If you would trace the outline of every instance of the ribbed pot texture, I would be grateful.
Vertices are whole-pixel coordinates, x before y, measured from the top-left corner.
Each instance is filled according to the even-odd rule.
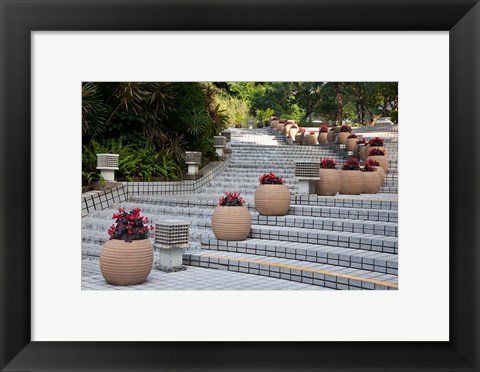
[[[364,186],[363,193],[368,194],[377,194],[381,186],[381,181],[380,176],[378,171],[372,171],[374,172],[367,171],[363,171],[365,172],[362,172],[364,179]]]
[[[383,169],[386,174],[388,170],[388,157],[384,156],[368,156],[366,159],[366,161],[373,159],[377,161]]]
[[[346,194],[357,195],[362,193],[364,186],[364,178],[362,172],[359,170],[340,170],[339,172],[341,183],[339,194]]]
[[[262,215],[273,216],[281,216],[286,215],[290,206],[290,193],[288,189],[285,185],[259,185],[256,190],[254,198],[256,210]]]
[[[340,132],[337,136],[337,143],[340,144],[345,144],[346,141],[348,137],[351,133],[347,132]]]
[[[251,228],[251,217],[248,209],[244,206],[216,206],[212,216],[211,224],[213,232],[218,240],[237,241],[245,240],[249,233]]]
[[[348,139],[348,137],[345,143],[345,147],[347,151],[353,151],[355,146],[356,146],[356,140],[357,142],[358,138],[352,138]]]
[[[309,134],[305,136],[305,141],[306,145],[316,145],[318,143],[317,139],[317,135],[313,134],[314,135]]]
[[[327,135],[327,141],[330,142],[334,142],[335,140],[335,135],[334,131],[329,131]]]
[[[290,129],[288,134],[290,138],[294,139],[298,131],[298,128],[290,128]]]
[[[384,172],[383,167],[379,166],[377,167],[376,167],[380,177],[381,181],[381,185],[383,185],[385,182],[385,176],[386,178],[385,171]]]
[[[323,144],[323,143],[327,143],[329,142],[327,138],[328,136],[328,132],[320,132],[318,136],[318,143]]]
[[[137,240],[128,243],[122,240],[117,240],[113,239],[107,241],[104,246],[100,256],[100,267],[102,275],[109,284],[123,286],[139,284],[143,283],[151,272],[153,263],[153,250],[152,245],[149,239]]]
[[[360,158],[362,161],[366,161],[365,160],[367,156],[366,150],[366,146],[362,145],[360,148],[359,155],[360,153]]]
[[[290,131],[291,127],[293,124],[286,124],[283,128],[283,134],[288,135],[289,131]]]
[[[315,182],[315,191],[317,195],[328,196],[334,196],[339,192],[341,183],[339,172],[335,169],[320,169],[319,172],[320,176],[320,180]]]

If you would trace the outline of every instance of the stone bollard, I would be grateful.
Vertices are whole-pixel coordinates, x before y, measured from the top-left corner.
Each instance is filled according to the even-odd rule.
[[[115,170],[119,170],[118,166],[119,154],[97,154],[97,169],[101,170],[101,175],[105,180],[110,182],[114,182],[115,176]]]
[[[201,164],[202,153],[200,152],[193,152],[187,151],[185,152],[186,156],[186,160],[185,163],[187,164],[188,168],[188,172],[185,176],[185,179],[194,180],[195,180],[201,177],[198,173],[199,169],[199,167]]]
[[[320,166],[320,162],[295,162],[295,178],[298,179],[298,194],[308,195],[315,194],[315,181],[320,180],[320,171],[319,173]]]
[[[182,270],[186,269],[182,266],[183,260],[183,249],[189,247],[189,222],[184,220],[172,219],[168,219],[155,223],[155,240],[154,247],[158,252],[158,259],[156,263],[156,269],[169,272]]]
[[[216,150],[216,152],[220,159],[223,160],[225,159],[224,150],[226,146],[226,138],[223,136],[214,136],[214,146]]]

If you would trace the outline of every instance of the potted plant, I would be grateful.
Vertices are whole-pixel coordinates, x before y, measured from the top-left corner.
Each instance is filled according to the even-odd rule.
[[[368,154],[371,148],[377,148],[384,151],[386,157],[387,156],[388,158],[388,152],[386,148],[384,146],[384,140],[377,136],[369,140],[367,145],[366,154]]]
[[[367,161],[371,159],[373,159],[377,161],[386,173],[387,173],[388,169],[388,159],[386,155],[385,157],[385,151],[382,150],[378,148],[372,148],[374,149],[370,149],[368,153],[368,157],[366,159]]]
[[[217,239],[231,241],[238,241],[246,239],[251,229],[251,217],[248,209],[244,206],[245,202],[238,192],[227,192],[219,199],[219,203],[215,208],[211,220],[211,224],[213,232]]]
[[[337,143],[340,144],[345,144],[346,141],[351,132],[351,127],[347,125],[342,125],[340,128],[340,130],[337,137]]]
[[[259,177],[260,185],[257,187],[254,198],[255,206],[257,210],[261,215],[274,216],[281,216],[287,214],[290,204],[290,193],[288,189],[284,184],[283,179],[272,172],[269,172]]]
[[[346,142],[345,143],[345,149],[348,151],[353,151],[356,144],[357,139],[357,135],[353,133],[351,133],[347,138]]]
[[[330,127],[330,128],[327,135],[327,140],[330,144],[330,142],[334,142],[335,140],[335,127]]]
[[[310,131],[308,135],[305,136],[305,144],[308,145],[314,145],[318,144],[317,137],[317,136],[316,132],[312,131]]]
[[[296,135],[295,136],[295,142],[297,143],[301,143],[302,136],[304,133],[305,132],[305,128],[299,128],[299,129]]]
[[[379,162],[374,159],[371,159],[367,161],[366,160],[365,165],[369,164],[367,165],[375,167],[380,177],[381,183],[382,186],[385,182],[385,172],[382,167],[381,167]]]
[[[153,230],[153,226],[148,224],[148,218],[140,216],[140,209],[136,208],[129,212],[121,208],[112,217],[115,221],[108,231],[110,238],[105,244],[100,255],[100,269],[103,276],[109,284],[118,285],[133,285],[143,283],[151,272],[153,261],[153,247],[149,239],[149,231]]]
[[[342,169],[339,173],[341,182],[339,193],[342,194],[361,194],[363,191],[364,183],[364,179],[360,167],[358,160],[356,158],[352,158],[343,163]]]
[[[319,143],[323,144],[324,143],[328,143],[328,138],[327,140],[328,134],[328,126],[326,125],[322,125],[319,127],[318,142]]]
[[[381,179],[376,167],[372,163],[373,160],[367,161],[362,169],[362,172],[364,180],[364,186],[363,193],[368,194],[376,194],[379,190],[381,186]]]
[[[298,125],[296,124],[292,124],[288,133],[288,136],[293,140],[294,140],[297,133],[299,129]]]
[[[334,196],[339,192],[341,183],[339,173],[337,170],[337,163],[331,158],[324,158],[320,160],[320,168],[319,170],[320,180],[315,182],[315,191],[317,195],[330,196]]]
[[[362,138],[363,139],[357,139],[356,144],[353,150],[353,156],[357,158],[360,158],[360,153],[361,149],[365,147],[364,145],[366,144],[366,140]]]
[[[283,120],[279,120],[279,122],[276,127],[276,130],[281,133],[283,130],[284,125],[285,127],[285,121]]]

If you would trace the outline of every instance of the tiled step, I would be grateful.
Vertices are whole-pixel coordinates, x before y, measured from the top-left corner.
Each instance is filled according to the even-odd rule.
[[[335,196],[291,195],[291,204],[302,205],[340,207],[351,208],[370,209],[393,210],[398,210],[398,196],[394,194],[382,195],[377,194],[361,195],[342,195],[338,194]]]
[[[356,233],[341,231],[334,231],[315,229],[308,229],[278,226],[256,225],[252,225],[250,232],[249,237],[254,238],[261,239],[278,240],[293,243],[304,243],[342,247],[346,248],[359,249],[384,253],[398,254],[398,239],[395,237],[380,235],[361,233]]]
[[[238,272],[271,277],[336,289],[375,289],[394,290],[398,289],[398,278],[394,275],[324,264],[287,259],[229,252],[201,251],[184,253],[183,263],[187,265]]]
[[[239,242],[210,239],[208,242],[201,245],[202,250],[212,250],[251,254],[261,256],[293,259],[297,260],[359,269],[395,275],[398,275],[398,255],[392,254],[374,252],[355,249],[300,243],[293,244],[281,241],[258,239],[249,239]]]
[[[321,206],[311,205],[303,205],[291,204],[288,214],[290,215],[307,216],[330,218],[335,218],[350,219],[370,221],[393,222],[398,222],[398,211],[396,210],[368,209],[364,208],[340,207]]]

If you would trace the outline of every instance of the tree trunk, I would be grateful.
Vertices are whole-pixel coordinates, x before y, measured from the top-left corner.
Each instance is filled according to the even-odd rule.
[[[382,117],[382,114],[377,114],[379,115],[373,115],[372,122],[371,121],[370,126],[374,126],[377,120],[381,117]]]
[[[336,121],[338,125],[342,125],[343,121],[343,96],[342,98],[340,83],[335,83],[336,102],[337,106]]]

